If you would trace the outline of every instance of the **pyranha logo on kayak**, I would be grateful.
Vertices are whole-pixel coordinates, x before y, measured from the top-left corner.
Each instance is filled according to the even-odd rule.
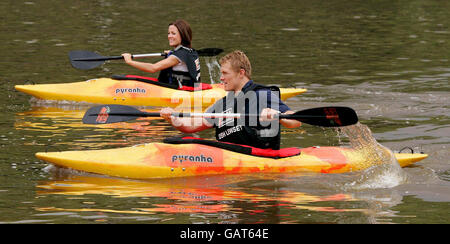
[[[195,156],[191,155],[173,155],[172,158],[172,163],[175,162],[183,163],[183,162],[202,163],[213,163],[213,159],[214,158],[205,156],[202,154],[200,155]]]
[[[138,87],[136,88],[116,88],[115,93],[117,94],[134,93],[140,93],[144,94],[146,93],[146,89],[142,88],[138,88]]]

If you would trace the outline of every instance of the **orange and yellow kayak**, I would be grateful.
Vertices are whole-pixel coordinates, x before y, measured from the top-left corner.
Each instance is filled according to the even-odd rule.
[[[278,158],[270,158],[245,154],[219,148],[213,146],[198,144],[183,144],[149,143],[130,147],[111,149],[80,151],[48,152],[40,152],[36,154],[37,158],[58,166],[86,172],[126,178],[139,179],[164,178],[209,175],[255,173],[279,173],[302,172],[335,173],[341,173],[362,170],[383,162],[368,158],[364,152],[342,147],[311,147],[300,149],[300,155]],[[395,157],[400,166],[404,167],[426,158],[429,155],[421,154],[396,153]]]
[[[116,104],[140,106],[183,107],[201,107],[205,108],[211,105],[217,100],[225,96],[226,92],[223,88],[223,84],[212,84],[210,89],[195,91],[180,90],[130,79],[126,80],[120,80],[109,78],[98,78],[80,82],[53,84],[20,85],[16,85],[15,89],[43,100],[68,101],[93,103],[98,104]],[[298,88],[281,88],[281,99],[285,100],[289,98],[306,92],[306,89]]]

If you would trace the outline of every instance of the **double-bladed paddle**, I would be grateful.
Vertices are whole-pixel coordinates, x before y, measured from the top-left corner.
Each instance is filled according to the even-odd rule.
[[[326,127],[338,127],[352,125],[358,123],[358,118],[356,113],[352,108],[346,107],[332,106],[334,107],[324,107],[312,108],[295,112],[294,114],[284,115],[286,114],[280,114],[278,119],[292,119],[312,125]],[[145,112],[130,106],[112,104],[114,105],[106,105],[94,106],[87,110],[82,120],[86,124],[104,124],[122,122],[136,119],[140,117],[161,117],[159,112]],[[229,113],[173,113],[172,116],[183,117],[193,117],[216,118],[239,118],[243,116],[258,116],[254,115]]]
[[[69,51],[69,57],[71,64],[74,68],[85,70],[92,69],[102,65],[105,61],[110,60],[114,60],[123,59],[123,56],[103,56],[95,52],[82,50]],[[199,56],[215,56],[223,52],[223,49],[217,48],[205,48],[203,49],[196,50]],[[133,58],[156,57],[165,56],[167,55],[164,53],[150,53],[146,54],[138,54],[132,55],[132,59]]]

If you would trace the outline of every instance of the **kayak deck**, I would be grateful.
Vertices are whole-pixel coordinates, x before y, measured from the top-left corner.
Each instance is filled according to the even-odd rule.
[[[131,147],[97,150],[36,153],[36,157],[58,166],[93,173],[125,178],[141,179],[164,178],[225,174],[252,173],[278,173],[301,172],[336,173],[341,173],[362,170],[381,162],[371,162],[360,153],[349,148],[335,147],[312,147],[301,149],[301,155],[277,159],[247,155],[209,146],[196,144],[181,144],[149,143]],[[403,153],[395,155],[400,165],[404,167],[426,158],[427,154],[412,154]]]
[[[53,84],[20,85],[16,85],[14,89],[44,100],[69,101],[103,104],[116,104],[142,106],[199,107],[207,107],[213,104],[217,100],[225,96],[226,92],[223,88],[223,84],[212,84],[212,89],[197,91],[193,92],[175,89],[134,80],[119,80],[108,78],[99,78],[85,81],[69,83]],[[307,89],[297,88],[280,88],[282,100],[304,93]]]

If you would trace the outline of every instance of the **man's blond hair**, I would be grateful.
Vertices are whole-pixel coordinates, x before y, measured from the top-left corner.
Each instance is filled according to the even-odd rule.
[[[235,72],[239,72],[242,68],[245,72],[245,76],[246,74],[247,78],[251,79],[251,75],[252,71],[251,68],[251,64],[248,58],[245,53],[239,50],[236,50],[222,57],[219,62],[221,66],[222,65],[228,62],[229,62],[232,68]]]

